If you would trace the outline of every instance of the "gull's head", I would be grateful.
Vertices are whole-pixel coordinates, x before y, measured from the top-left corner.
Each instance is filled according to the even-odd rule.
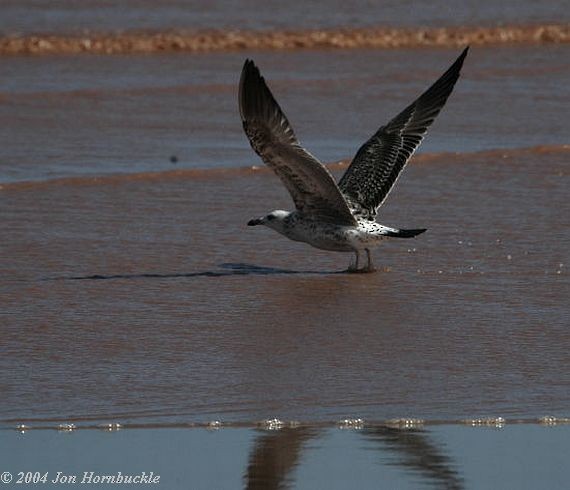
[[[287,211],[281,210],[276,210],[263,217],[251,219],[247,224],[250,226],[263,225],[278,231],[281,230],[286,219],[291,213]]]

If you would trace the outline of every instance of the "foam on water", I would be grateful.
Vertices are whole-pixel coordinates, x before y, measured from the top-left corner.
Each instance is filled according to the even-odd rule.
[[[87,422],[69,422],[54,424],[48,424],[38,421],[31,425],[19,423],[11,427],[6,424],[0,426],[0,430],[14,430],[23,434],[30,431],[47,431],[73,432],[79,430],[100,430],[106,432],[115,432],[120,430],[163,429],[209,429],[213,430],[228,429],[257,429],[269,431],[277,431],[287,429],[313,428],[317,429],[336,428],[340,430],[360,430],[365,428],[384,427],[395,428],[403,430],[415,430],[430,427],[445,425],[465,425],[473,427],[488,427],[501,428],[507,425],[526,425],[563,426],[570,425],[570,417],[557,417],[551,415],[547,415],[536,418],[505,418],[500,416],[459,419],[426,419],[405,417],[382,420],[365,420],[361,418],[346,418],[335,421],[314,421],[282,420],[275,417],[256,422],[241,422],[216,420],[207,422],[161,423],[124,423],[114,422],[95,424]]]
[[[321,49],[390,48],[445,47],[459,47],[467,45],[487,45],[523,43],[528,44],[570,43],[570,26],[566,24],[547,24],[543,25],[479,26],[401,29],[389,28],[354,28],[298,31],[222,31],[143,33],[98,34],[90,33],[78,36],[45,35],[0,37],[0,55],[82,54],[86,53],[105,54],[122,54],[178,52],[203,52],[261,50]]]

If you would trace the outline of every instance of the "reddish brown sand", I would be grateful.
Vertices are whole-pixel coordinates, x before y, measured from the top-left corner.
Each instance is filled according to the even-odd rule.
[[[334,420],[347,414],[377,419],[415,415],[430,419],[482,415],[523,416],[564,415],[570,402],[568,304],[570,293],[568,147],[425,157],[410,166],[380,217],[383,223],[405,227],[428,227],[428,232],[414,240],[392,240],[374,254],[379,270],[376,274],[344,274],[350,256],[324,252],[285,239],[267,229],[246,227],[247,220],[275,208],[291,208],[288,196],[272,173],[247,170],[201,171],[7,185],[0,190],[1,222],[0,284],[2,327],[0,366],[1,420],[6,421],[39,420],[200,421],[217,417],[227,420],[256,420],[270,416],[308,420]]]
[[[261,31],[226,30],[162,32],[150,33],[146,32],[92,33],[81,35],[64,34],[12,36],[0,38],[0,55],[45,54],[72,54],[83,53],[116,54],[146,53],[176,51],[201,52],[247,50],[263,50],[343,48],[408,48],[437,46],[442,47],[474,45],[490,45],[510,43],[542,44],[547,43],[570,43],[570,24],[560,24],[425,28],[406,29],[402,28],[348,28],[344,29]]]

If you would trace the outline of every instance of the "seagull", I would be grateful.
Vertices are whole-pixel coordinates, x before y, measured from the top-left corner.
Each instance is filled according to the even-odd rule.
[[[411,238],[423,233],[427,229],[397,229],[376,222],[377,213],[410,158],[420,144],[428,128],[445,104],[457,81],[469,47],[467,47],[452,65],[436,82],[392,120],[382,127],[362,145],[338,184],[325,166],[301,146],[287,118],[274,98],[258,68],[250,58],[244,63],[239,84],[239,109],[244,130],[253,149],[278,176],[292,197],[296,209],[292,211],[276,210],[262,217],[252,219],[246,224],[250,226],[264,225],[292,240],[306,243],[319,249],[342,252],[353,252],[355,256],[347,271],[352,272],[374,272],[371,250],[387,238]],[[360,256],[366,251],[367,265],[359,269]]]

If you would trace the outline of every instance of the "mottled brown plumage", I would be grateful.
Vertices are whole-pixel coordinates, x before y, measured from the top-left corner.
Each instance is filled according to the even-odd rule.
[[[262,159],[279,177],[291,195],[298,211],[315,217],[326,222],[347,225],[356,225],[356,221],[330,172],[313,156],[300,145],[289,122],[268,88],[258,69],[251,60],[247,60],[244,65],[240,81],[239,104],[243,126],[253,148]]]
[[[375,223],[376,212],[390,191],[408,160],[420,144],[427,130],[445,103],[457,80],[468,49],[465,49],[455,62],[426,92],[386,125],[382,127],[360,148],[351,164],[337,186],[329,171],[313,156],[300,145],[289,122],[270,91],[254,62],[246,59],[242,72],[239,88],[239,107],[244,129],[253,149],[284,183],[295,203],[296,212],[277,210],[264,217],[250,220],[249,225],[265,225],[293,240],[305,242],[317,248],[335,251],[353,251],[356,255],[355,269],[357,270],[360,252],[365,250],[368,258],[367,272],[373,270],[370,249],[388,237],[410,238],[422,233],[426,229],[401,230]]]
[[[339,182],[339,187],[349,202],[354,214],[365,219],[374,219],[378,209],[389,193],[407,162],[420,144],[429,127],[445,104],[459,76],[468,48],[466,48],[450,68],[427,90],[417,99],[386,125],[380,128],[358,151],[351,164]]]

